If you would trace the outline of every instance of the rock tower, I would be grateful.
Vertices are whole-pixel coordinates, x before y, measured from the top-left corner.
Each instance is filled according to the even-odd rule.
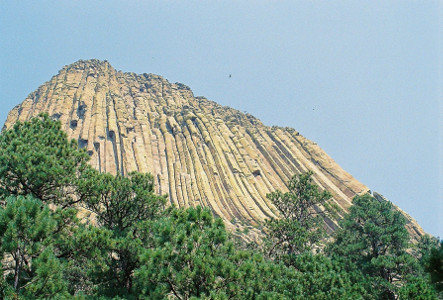
[[[355,195],[368,192],[368,188],[345,171],[315,143],[307,139],[291,128],[269,127],[262,124],[257,118],[234,109],[222,106],[203,97],[195,97],[189,87],[180,83],[170,83],[159,75],[117,72],[107,61],[85,60],[66,66],[10,112],[4,127],[8,128],[18,120],[23,121],[44,112],[59,120],[70,138],[77,140],[80,146],[88,151],[93,166],[102,172],[126,174],[131,171],[149,172],[155,176],[157,192],[169,195],[170,202],[179,207],[202,205],[210,208],[217,215],[223,218],[228,225],[240,221],[245,224],[256,225],[274,214],[275,210],[265,195],[277,189],[285,190],[287,182],[294,174],[312,170],[315,182],[333,195],[333,202],[346,211]],[[415,221],[405,214],[409,220],[408,228],[411,233],[420,235],[424,232]],[[333,221],[327,220],[328,227],[333,230],[335,226]]]

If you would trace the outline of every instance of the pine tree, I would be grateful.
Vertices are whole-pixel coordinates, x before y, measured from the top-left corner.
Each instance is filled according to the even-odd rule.
[[[425,270],[431,277],[431,281],[435,286],[437,290],[441,293],[443,293],[443,241],[441,241],[438,243],[429,249],[429,250],[423,259],[423,262]]]
[[[78,149],[77,142],[73,141],[69,142],[66,134],[61,129],[61,123],[50,119],[47,114],[42,114],[28,121],[16,123],[12,128],[1,133],[0,138],[0,200],[10,195],[31,195],[47,203],[52,203],[67,206],[81,200],[76,194],[76,186],[84,169],[88,168],[87,162],[89,158],[86,152]]]
[[[152,175],[135,172],[131,172],[125,177],[121,175],[116,176],[106,173],[100,173],[96,170],[90,169],[82,175],[84,179],[80,184],[79,190],[84,200],[79,204],[84,208],[96,214],[97,218],[98,224],[118,234],[124,234],[140,220],[152,219],[160,215],[164,208],[166,203],[166,196],[159,196],[155,194]]]
[[[370,195],[355,196],[349,213],[341,223],[342,228],[336,232],[335,241],[327,248],[327,253],[336,260],[343,262],[349,272],[360,272],[369,279],[366,285],[368,293],[379,299],[397,299],[400,288],[408,283],[419,268],[417,260],[407,252],[409,245],[409,235],[405,227],[405,220],[401,213],[394,208],[391,202],[376,199]],[[414,288],[420,288],[420,284],[416,284]]]
[[[139,239],[138,228],[138,222],[152,220],[159,217],[162,213],[166,202],[166,196],[159,196],[154,193],[153,175],[135,172],[129,173],[127,177],[102,173],[90,169],[83,177],[84,179],[79,186],[79,190],[82,195],[83,201],[79,204],[95,214],[98,225],[111,232],[110,240],[106,244],[108,245],[107,266],[97,278],[101,278],[103,284],[97,282],[101,287],[103,293],[110,295],[121,295],[127,297],[131,294],[133,286],[133,271],[140,266],[139,256],[143,247],[143,241]]]
[[[245,258],[242,252],[237,252],[229,239],[222,220],[218,218],[214,219],[211,212],[207,209],[198,207],[184,210],[173,210],[169,216],[148,225],[146,229],[147,239],[153,247],[145,248],[141,258],[142,266],[136,273],[137,289],[145,299],[163,299],[168,295],[181,299],[195,299],[199,298],[212,299],[226,299],[236,297],[240,290],[240,282],[242,275],[240,270],[242,262]]]
[[[7,197],[5,208],[0,208],[0,258],[11,257],[12,261],[3,266],[5,274],[9,274],[6,279],[12,289],[16,294],[34,298],[61,297],[67,295],[67,284],[62,275],[63,269],[60,261],[55,255],[54,247],[59,234],[65,229],[64,224],[58,223],[51,210],[38,199],[28,196],[22,196],[14,197]]]
[[[272,218],[266,222],[267,230],[267,237],[270,244],[269,246],[268,255],[272,257],[286,257],[306,252],[311,250],[313,245],[321,240],[325,233],[323,226],[323,217],[327,215],[327,211],[322,208],[326,205],[331,196],[327,191],[320,191],[317,185],[313,183],[312,172],[308,172],[303,174],[293,176],[288,183],[288,192],[284,193],[278,190],[267,195],[267,197],[278,210],[278,218]]]

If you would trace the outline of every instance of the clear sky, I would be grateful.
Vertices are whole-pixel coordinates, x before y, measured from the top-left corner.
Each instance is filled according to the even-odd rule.
[[[181,82],[191,87],[195,94],[252,114],[267,124],[293,127],[306,137],[316,142],[347,171],[374,191],[381,193],[415,218],[427,232],[443,238],[442,97],[442,1],[237,1],[89,1],[17,1],[1,0],[0,8],[0,126],[5,122],[7,112],[64,66],[78,60],[91,58],[106,59],[117,69],[139,73],[153,73],[161,75],[172,82]]]

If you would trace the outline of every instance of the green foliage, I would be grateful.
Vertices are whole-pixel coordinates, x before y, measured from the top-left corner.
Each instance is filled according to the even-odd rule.
[[[68,141],[58,122],[50,120],[46,114],[27,122],[19,123],[0,135],[0,266],[4,274],[0,278],[0,299],[304,299],[436,299],[435,289],[429,282],[430,277],[438,289],[442,289],[443,246],[434,239],[424,237],[413,256],[407,252],[409,238],[404,226],[404,218],[387,202],[380,202],[368,195],[356,197],[348,215],[344,219],[334,241],[327,248],[327,256],[313,251],[323,237],[323,217],[331,207],[327,202],[330,196],[327,192],[321,192],[311,178],[312,172],[295,176],[289,181],[287,194],[277,191],[268,195],[281,217],[267,221],[267,243],[244,250],[227,232],[221,219],[215,218],[209,210],[200,207],[186,209],[164,208],[167,197],[155,195],[152,175],[133,172],[126,177],[100,173],[87,166],[88,156],[73,142]],[[78,220],[78,206],[92,212],[91,218]]]
[[[432,250],[432,249],[437,248],[440,246],[440,241],[435,237],[425,234],[420,239],[416,245],[414,245],[414,256],[419,259],[422,260],[426,260],[429,256]]]
[[[102,287],[101,292],[103,295],[112,296],[118,295],[127,298],[132,295],[133,285],[133,279],[135,270],[140,267],[140,256],[145,246],[140,239],[132,232],[128,232],[123,236],[114,236],[112,240],[113,242],[113,246],[110,250],[111,258],[108,264],[109,271],[100,276],[101,280],[106,279]]]
[[[68,142],[66,133],[62,132],[60,122],[51,120],[45,113],[26,122],[18,122],[10,129],[3,132],[0,136],[0,199],[12,195],[31,195],[48,203],[67,205],[77,201],[75,197],[76,184],[82,171],[86,168],[89,157],[85,151],[79,150],[76,141]]]
[[[366,292],[360,286],[353,283],[350,276],[338,263],[331,260],[321,254],[314,254],[307,252],[297,256],[291,266],[268,260],[258,255],[254,255],[253,258],[245,262],[243,279],[244,279],[242,291],[240,299],[310,299],[314,300],[321,299],[362,299]]]
[[[5,208],[0,208],[0,252],[3,258],[5,254],[12,258],[12,261],[4,266],[4,272],[8,274],[7,280],[16,293],[25,296],[36,298],[54,297],[55,295],[60,296],[65,294],[67,285],[61,276],[62,269],[59,261],[55,258],[53,246],[57,244],[59,238],[59,234],[64,231],[64,225],[57,222],[57,217],[54,217],[54,213],[38,199],[36,199],[31,196],[12,196],[7,198]]]
[[[199,207],[185,210],[172,210],[171,215],[151,224],[146,230],[152,248],[145,249],[142,255],[142,266],[136,274],[138,290],[148,299],[162,299],[167,295],[173,295],[180,299],[190,299],[194,297],[206,297],[212,299],[225,299],[234,297],[239,291],[239,283],[241,276],[239,269],[243,256],[234,250],[233,243],[228,238],[222,219],[214,219],[209,210]]]
[[[62,257],[65,263],[64,275],[69,284],[68,289],[71,295],[81,293],[92,295],[98,295],[99,291],[105,289],[107,278],[103,275],[109,272],[112,259],[112,249],[114,249],[114,242],[111,231],[104,228],[92,226],[86,226],[84,225],[74,228],[70,238],[65,240],[61,247]]]
[[[12,286],[7,283],[3,275],[0,278],[0,299],[13,299],[15,294],[13,289]],[[3,266],[1,262],[0,263],[0,270],[3,270]]]
[[[149,174],[143,174],[136,172],[132,172],[126,177],[119,175],[115,176],[105,173],[99,173],[98,171],[90,169],[82,181],[79,189],[84,199],[82,206],[96,214],[99,225],[103,226],[118,234],[123,234],[140,220],[152,219],[158,216],[163,209],[166,203],[166,197],[157,196],[154,192],[153,177]]]
[[[439,292],[443,292],[443,240],[440,243],[431,248],[427,255],[424,256],[424,267],[426,272],[428,272],[431,278],[431,282],[435,285],[435,287]]]
[[[296,274],[298,287],[301,292],[298,298],[301,299],[353,299],[360,299],[365,292],[360,285],[354,285],[351,279],[352,274],[347,273],[339,263],[328,258],[321,254],[306,253],[296,257],[296,258],[292,265],[298,272]]]
[[[370,293],[381,299],[396,299],[400,287],[407,283],[408,278],[419,269],[418,261],[406,251],[408,247],[409,235],[405,227],[405,220],[399,211],[395,210],[391,202],[377,200],[367,193],[366,195],[355,197],[349,213],[341,223],[342,229],[336,232],[335,241],[328,247],[327,252],[335,259],[342,262],[349,271],[360,272],[370,279],[370,284],[366,287]],[[416,288],[421,286],[415,284]]]
[[[437,299],[436,291],[432,285],[430,285],[428,279],[424,276],[420,276],[412,275],[407,277],[403,284],[400,288],[398,293],[399,299],[423,300],[433,299]]]
[[[27,286],[22,287],[24,297],[30,299],[46,299],[51,297],[55,297],[59,299],[64,298],[69,296],[67,289],[68,284],[63,275],[63,267],[59,259],[54,254],[54,250],[49,245],[32,263],[32,268],[35,270],[35,274]]]
[[[320,191],[317,185],[313,183],[312,174],[311,170],[310,172],[294,176],[288,183],[289,192],[284,193],[278,190],[267,195],[268,198],[278,210],[279,218],[272,218],[265,223],[268,230],[267,235],[269,243],[269,250],[268,255],[272,257],[281,257],[287,255],[294,255],[312,250],[312,246],[321,240],[324,235],[323,222],[323,217],[328,213],[320,208],[325,205],[332,196],[326,191]]]
[[[102,294],[127,295],[132,289],[133,272],[140,265],[139,257],[143,244],[137,233],[138,229],[137,224],[141,221],[151,220],[160,216],[166,203],[166,197],[154,195],[153,175],[133,172],[126,177],[119,175],[103,174],[91,169],[84,176],[79,188],[84,200],[81,205],[95,214],[98,225],[110,231],[111,235],[105,245],[108,245],[107,254],[103,253],[106,257],[101,256],[103,261],[106,261],[106,268],[101,268],[102,273],[94,278],[101,278],[102,284],[96,283],[100,286]]]

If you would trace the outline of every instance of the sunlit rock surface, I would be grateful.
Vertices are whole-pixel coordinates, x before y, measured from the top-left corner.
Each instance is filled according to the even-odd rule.
[[[313,170],[315,183],[333,194],[333,202],[346,211],[354,196],[368,191],[367,187],[355,179],[338,165],[315,143],[307,139],[291,128],[271,127],[266,126],[253,116],[228,107],[222,106],[203,97],[195,97],[189,87],[183,84],[170,82],[158,75],[126,73],[115,70],[107,61],[87,60],[66,66],[55,76],[32,93],[9,113],[5,128],[9,127],[18,120],[23,121],[44,112],[59,120],[70,138],[77,140],[80,147],[86,148],[91,157],[91,164],[102,172],[126,174],[131,171],[150,172],[155,176],[157,192],[169,195],[170,202],[179,207],[202,205],[211,208],[214,213],[223,218],[232,230],[234,224],[245,224],[252,228],[274,214],[275,210],[265,195],[277,189],[286,190],[285,184],[293,174]],[[422,235],[424,230],[407,214],[408,230],[415,235]],[[336,227],[333,221],[326,220],[331,231]]]

